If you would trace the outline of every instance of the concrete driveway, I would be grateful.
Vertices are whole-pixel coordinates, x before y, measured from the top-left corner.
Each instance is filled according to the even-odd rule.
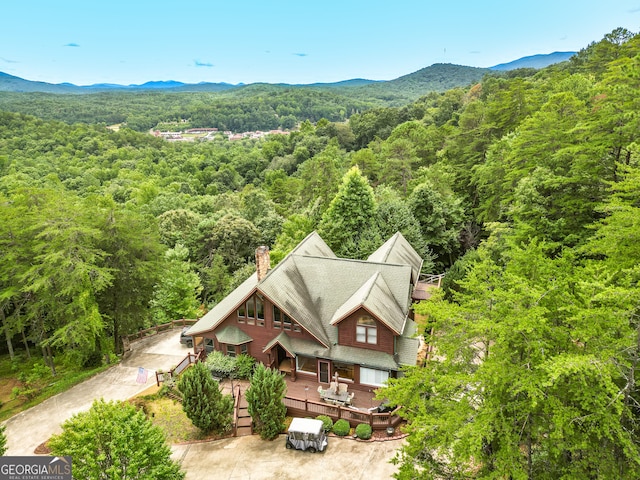
[[[262,440],[256,435],[209,442],[172,446],[173,458],[180,461],[186,474],[186,480],[204,479],[237,480],[273,480],[317,480],[343,478],[354,480],[374,480],[391,479],[393,474],[397,472],[397,467],[389,463],[404,440],[396,440],[380,442],[362,442],[347,438],[330,437],[327,449],[319,454],[286,449],[284,435],[273,441]]]
[[[191,349],[180,344],[179,339],[181,329],[175,329],[133,343],[133,351],[119,364],[66,391],[51,398],[5,421],[8,451],[4,455],[13,456],[33,455],[37,446],[49,439],[52,434],[61,432],[61,424],[75,413],[89,409],[95,399],[116,400],[126,400],[155,384],[155,371],[159,369],[168,370],[182,360]],[[137,383],[138,367],[143,367],[148,370],[148,377],[145,384]]]

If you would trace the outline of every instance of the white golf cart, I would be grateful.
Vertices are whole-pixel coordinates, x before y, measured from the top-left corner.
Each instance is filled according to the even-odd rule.
[[[287,433],[286,444],[286,448],[291,449],[305,450],[314,453],[317,451],[323,451],[326,447],[328,442],[324,430],[322,420],[303,418],[293,418]]]

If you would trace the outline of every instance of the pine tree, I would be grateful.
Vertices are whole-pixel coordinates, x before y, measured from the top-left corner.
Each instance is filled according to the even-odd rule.
[[[286,391],[286,383],[283,375],[274,370],[267,368],[263,364],[259,364],[251,378],[250,388],[246,392],[246,399],[248,403],[248,412],[251,415],[256,426],[256,431],[260,434],[261,438],[269,440],[276,438],[284,428],[284,422],[286,414],[286,407],[283,402]]]
[[[364,257],[372,252],[365,250],[366,241],[372,228],[375,228],[375,212],[376,208],[373,190],[366,179],[360,172],[358,167],[354,166],[345,174],[338,192],[331,202],[330,206],[323,215],[319,228],[319,232],[322,237],[338,256]]]
[[[212,377],[211,373],[204,363],[198,363],[184,372],[178,382],[178,388],[183,398],[183,410],[195,426],[205,433],[214,432],[222,432],[230,427],[232,421],[233,401],[231,396],[222,394],[217,383]]]

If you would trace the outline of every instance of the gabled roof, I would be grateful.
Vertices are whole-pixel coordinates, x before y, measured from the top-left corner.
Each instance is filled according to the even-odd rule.
[[[380,264],[366,261],[298,255],[290,254],[273,269],[258,286],[258,290],[276,304],[323,344],[327,346],[337,342],[337,331],[331,323],[336,312],[361,304],[350,298],[358,299],[357,291],[364,289],[369,291],[368,305],[387,322],[392,330],[401,332],[403,322],[409,307],[410,292],[411,267],[404,265]],[[399,320],[390,320],[389,308],[399,316]],[[372,280],[373,285],[369,288],[364,285],[377,274],[377,280]]]
[[[423,261],[402,235],[397,233],[366,260],[339,259],[317,233],[312,232],[259,282],[255,273],[233,291],[189,329],[188,335],[196,335],[212,331],[255,292],[261,293],[288,315],[313,337],[316,341],[291,338],[283,332],[268,343],[267,347],[279,344],[292,353],[344,361],[349,360],[374,367],[391,369],[399,363],[414,363],[418,340],[403,337],[411,334],[410,322],[407,318],[411,300],[411,286],[418,276]],[[358,308],[364,308],[398,335],[398,355],[394,356],[373,350],[339,345],[336,324]],[[236,343],[240,339],[236,332],[225,329],[215,332]],[[410,360],[413,351],[414,360]]]
[[[295,357],[296,352],[292,345],[291,338],[284,332],[283,332],[269,342],[267,344],[263,349],[263,353],[265,353],[272,349],[278,343],[287,353],[293,357]]]
[[[330,322],[333,326],[337,324],[360,307],[364,308],[380,320],[397,335],[401,334],[404,328],[404,324],[406,317],[406,312],[402,310],[393,297],[391,290],[378,271],[373,276],[358,289],[335,313]]]
[[[409,265],[412,269],[412,283],[416,284],[418,280],[421,268],[422,268],[423,260],[401,233],[397,232],[379,248],[368,257],[368,261],[393,264]]]
[[[336,258],[336,255],[315,230],[302,240],[288,255],[305,255],[312,256]]]

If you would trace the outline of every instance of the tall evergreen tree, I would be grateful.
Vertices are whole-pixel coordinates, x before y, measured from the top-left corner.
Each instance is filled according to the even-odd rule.
[[[286,407],[283,401],[286,391],[286,383],[283,375],[276,371],[259,364],[251,377],[250,386],[245,395],[248,403],[248,412],[252,417],[256,427],[256,431],[260,434],[261,438],[271,440],[275,438],[281,433],[284,428],[284,422],[286,414]]]
[[[562,258],[549,258],[550,247],[542,243],[514,244],[508,234],[496,232],[478,251],[477,261],[460,283],[461,291],[452,293],[454,301],[447,301],[437,292],[430,301],[416,307],[417,312],[427,315],[435,333],[430,339],[436,355],[424,368],[410,368],[402,379],[392,380],[383,394],[402,407],[409,421],[409,438],[400,455],[400,478],[512,478],[535,479],[577,478],[637,478],[640,473],[640,447],[633,426],[635,404],[629,400],[631,372],[637,355],[627,353],[637,349],[635,329],[629,324],[631,297],[622,298],[613,294],[620,289],[606,287],[607,275],[590,268],[580,268],[573,253],[568,250]]]
[[[364,257],[370,253],[363,246],[371,247],[365,242],[373,229],[375,233],[375,215],[376,209],[374,193],[366,178],[362,176],[358,167],[354,166],[345,174],[338,192],[331,202],[328,209],[323,215],[318,229],[321,236],[338,256],[349,256],[353,258],[359,258]]]
[[[156,286],[151,303],[153,317],[157,324],[181,318],[196,318],[200,304],[198,296],[202,288],[198,275],[194,272],[191,264],[187,260],[188,250],[180,244],[173,249],[168,250],[165,255],[166,263],[165,274]]]
[[[195,426],[205,433],[226,431],[231,425],[233,408],[233,401],[231,395],[223,395],[218,384],[212,377],[211,372],[204,363],[199,362],[185,371],[179,379],[177,386],[182,395],[183,410]]]

